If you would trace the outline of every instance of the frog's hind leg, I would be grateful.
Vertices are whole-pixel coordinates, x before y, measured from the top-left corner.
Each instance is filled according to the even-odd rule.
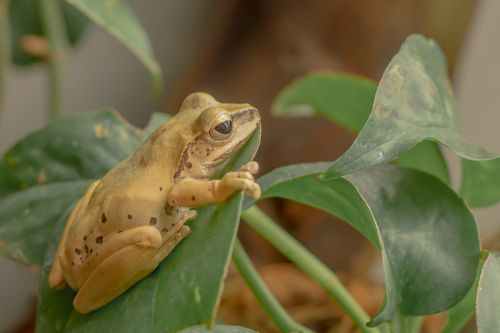
[[[86,313],[105,305],[155,269],[159,262],[155,256],[162,244],[162,238],[160,232],[156,229],[150,226],[143,226],[125,231],[119,234],[123,242],[121,246],[117,246],[116,250],[103,260],[90,274],[79,290],[73,302],[75,309],[82,313]]]
[[[48,280],[49,286],[54,289],[61,289],[65,287],[66,283],[60,260],[62,256],[69,231],[79,213],[86,209],[91,196],[96,186],[98,185],[99,181],[95,181],[89,186],[84,195],[77,203],[73,209],[67,221],[59,243],[49,275]]]
[[[163,236],[163,242],[161,246],[158,250],[155,255],[156,261],[160,262],[166,257],[167,257],[172,250],[177,246],[177,244],[181,242],[183,238],[187,237],[190,233],[190,227],[182,225],[167,236]]]

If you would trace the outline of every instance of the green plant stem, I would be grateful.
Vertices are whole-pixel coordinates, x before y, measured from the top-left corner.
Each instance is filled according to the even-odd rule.
[[[10,42],[10,27],[9,23],[8,10],[9,0],[0,0],[0,126],[1,128],[3,111],[5,106],[5,100],[4,102],[5,93],[7,72],[10,64],[11,53]]]
[[[272,294],[256,270],[240,242],[236,241],[235,247],[233,253],[233,260],[240,273],[252,291],[259,302],[279,329],[283,332],[299,332],[312,333],[313,331],[299,324],[293,320],[283,308]]]
[[[361,332],[366,333],[379,333],[380,331],[376,328],[367,327],[366,324],[370,318],[363,309],[345,288],[335,274],[330,270],[301,244],[280,227],[269,217],[256,206],[253,206],[242,213],[242,218],[255,230],[272,244],[275,248],[317,282],[325,289],[353,320]]]
[[[43,28],[48,41],[48,48],[47,63],[50,87],[49,110],[50,118],[56,118],[62,113],[63,81],[63,73],[62,66],[67,48],[67,39],[66,28],[64,23],[61,5],[60,1],[56,0],[38,0],[38,6],[40,11]]]
[[[419,317],[408,317],[407,319],[408,327],[407,332],[410,333],[419,333],[420,331],[422,321],[422,317],[418,316]]]

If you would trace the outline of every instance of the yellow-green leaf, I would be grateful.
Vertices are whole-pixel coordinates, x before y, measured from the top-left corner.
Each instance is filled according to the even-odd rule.
[[[139,59],[149,71],[152,77],[155,89],[160,90],[162,83],[162,78],[161,69],[154,56],[153,50],[149,39],[144,29],[133,13],[131,9],[124,0],[66,0],[71,4],[77,8],[89,18],[114,36],[121,42],[135,55],[139,58]]]

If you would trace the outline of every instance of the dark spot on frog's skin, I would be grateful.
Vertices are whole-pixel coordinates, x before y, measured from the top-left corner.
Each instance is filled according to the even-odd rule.
[[[117,233],[122,233],[123,231],[122,230],[118,230]]]
[[[75,248],[75,252],[76,254],[80,254],[81,252],[82,251],[78,248]]]
[[[104,212],[103,212],[101,217],[101,221],[102,223],[106,223],[107,219],[107,218]]]
[[[93,249],[90,249],[89,254],[93,253]]]
[[[171,204],[166,203],[164,207],[164,211],[166,215],[172,215],[173,211],[173,206],[169,205]]]
[[[75,266],[75,263],[73,262],[70,263],[72,264],[70,265]]]
[[[92,231],[91,229],[90,234],[93,234],[93,230]]]
[[[128,214],[128,219],[132,219],[134,217],[130,214]]]
[[[195,198],[197,197],[193,196],[191,197],[192,201],[195,201],[197,199]]]
[[[101,244],[103,241],[103,236],[98,236],[95,240],[97,244]]]
[[[163,133],[167,130],[165,129],[166,128],[162,129],[161,133]]]
[[[157,221],[157,218],[155,217],[151,217],[149,221],[149,224],[152,225],[156,225]]]
[[[192,163],[188,162],[187,161],[186,166],[189,170],[190,169],[192,168]]]
[[[87,241],[87,236],[84,236],[83,239],[85,241]]]
[[[160,186],[159,189],[161,191],[164,189]]]
[[[84,249],[87,254],[89,251],[89,249],[87,245],[85,243]]]
[[[161,233],[165,233],[168,232],[169,228],[167,227],[165,227],[161,229]]]

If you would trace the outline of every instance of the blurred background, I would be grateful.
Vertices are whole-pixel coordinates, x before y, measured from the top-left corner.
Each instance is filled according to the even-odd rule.
[[[217,2],[197,0],[146,1],[132,0],[131,5],[148,33],[163,71],[165,85],[161,97],[154,94],[148,73],[130,52],[103,30],[91,24],[64,64],[64,113],[83,112],[105,106],[115,106],[133,125],[144,126],[153,111],[175,113],[183,98],[192,91],[205,90],[223,101],[251,103],[260,109],[263,116],[263,142],[257,158],[264,172],[286,164],[334,159],[349,147],[355,137],[324,119],[272,119],[268,110],[275,95],[294,78],[314,70],[329,70],[354,73],[378,80],[387,64],[408,34],[417,32],[436,39],[446,53],[460,107],[462,128],[465,135],[477,144],[500,153],[500,87],[498,83],[500,76],[500,2],[495,0],[378,0],[311,0],[222,0]],[[370,245],[349,226],[317,211],[292,203],[275,200],[262,206],[313,252],[340,275],[350,290],[371,315],[375,313],[383,299],[383,278],[377,262],[379,256]],[[318,286],[287,263],[262,240],[242,225],[240,236],[266,281],[293,317],[320,332],[352,332],[352,324]],[[28,133],[44,125],[48,117],[47,84],[44,67],[38,65],[11,68],[8,73],[7,87],[0,124],[0,153]],[[37,278],[37,270],[19,266],[0,257],[0,332],[32,332]],[[262,332],[275,332],[273,327],[235,271],[231,268],[219,316],[229,323],[243,323]],[[499,208],[476,211],[483,240],[498,230]],[[439,315],[427,319],[424,325],[425,332],[436,332],[445,318]],[[457,185],[460,172],[459,160],[451,154],[446,154]]]

